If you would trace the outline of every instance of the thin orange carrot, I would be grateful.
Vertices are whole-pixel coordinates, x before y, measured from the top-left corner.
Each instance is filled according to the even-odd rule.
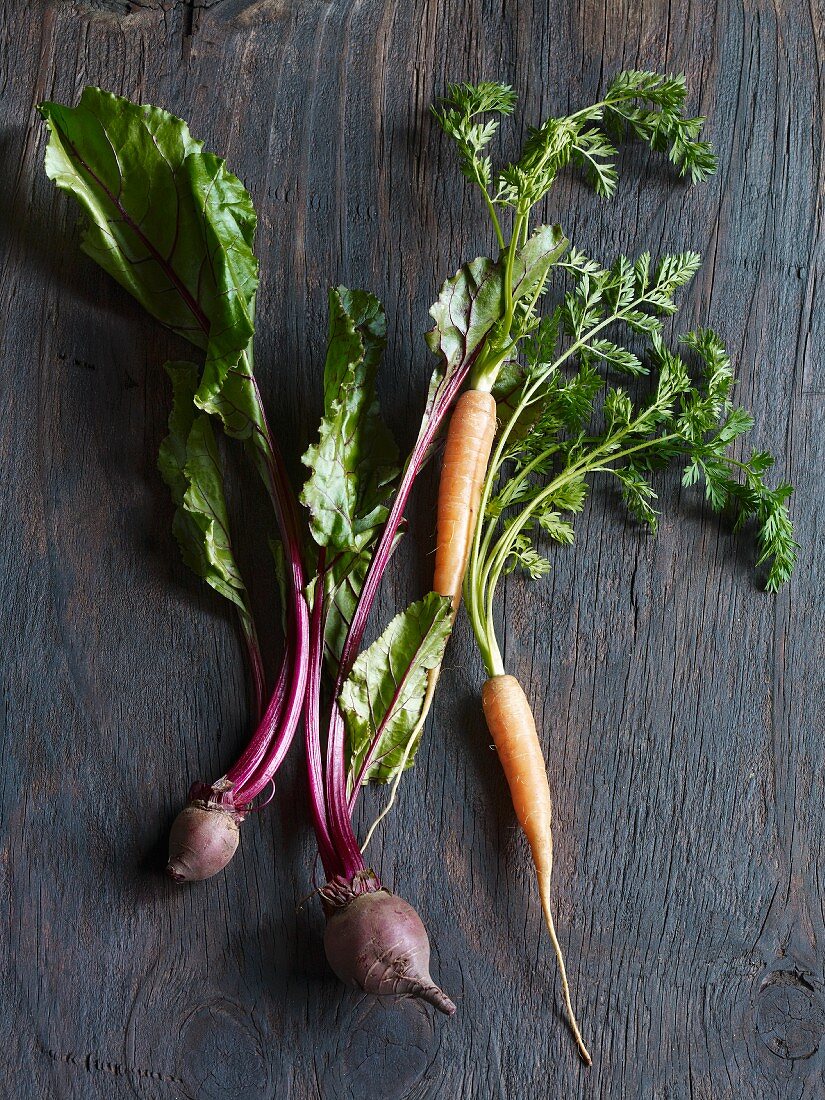
[[[564,1000],[570,1024],[583,1060],[590,1066],[592,1061],[579,1030],[572,1004],[564,959],[556,933],[551,908],[551,881],[553,861],[552,816],[552,801],[542,752],[530,704],[518,680],[510,675],[496,675],[486,681],[482,690],[482,700],[485,717],[505,773],[517,818],[527,837],[536,871],[542,909],[558,963]]]

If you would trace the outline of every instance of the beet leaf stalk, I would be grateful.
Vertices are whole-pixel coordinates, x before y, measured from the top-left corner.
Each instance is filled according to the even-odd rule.
[[[58,187],[73,194],[89,217],[82,248],[160,321],[205,353],[202,368],[192,363],[166,364],[173,386],[173,409],[158,463],[176,504],[174,528],[186,564],[235,606],[246,650],[257,729],[241,758],[214,783],[193,783],[187,806],[172,826],[168,871],[178,881],[204,879],[224,867],[238,846],[238,827],[256,797],[268,787],[293,739],[301,713],[306,679],[309,630],[297,511],[279,450],[268,424],[253,371],[253,341],[257,263],[252,247],[257,218],[249,195],[223,162],[192,137],[186,123],[165,111],[89,87],[75,109],[48,102],[39,107],[49,132],[45,171]],[[232,550],[219,453],[212,425],[217,422],[228,436],[240,439],[266,487],[280,534],[286,578],[287,628],[283,661],[267,702],[263,662],[248,595]]]

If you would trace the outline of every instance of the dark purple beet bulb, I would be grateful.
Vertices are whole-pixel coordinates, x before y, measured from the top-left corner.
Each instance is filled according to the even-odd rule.
[[[383,888],[373,872],[361,872],[349,883],[343,879],[334,879],[322,891],[327,923],[324,938],[325,952],[331,968],[344,983],[375,995],[408,996],[423,999],[448,1016],[456,1011],[455,1003],[432,981],[429,969],[430,947],[426,930],[417,912],[402,898]]]
[[[169,838],[169,851],[166,872],[177,883],[200,881],[211,877],[223,869],[234,856],[239,840],[239,824],[244,815],[233,809],[224,807],[202,799],[192,799],[178,815],[171,828]]]

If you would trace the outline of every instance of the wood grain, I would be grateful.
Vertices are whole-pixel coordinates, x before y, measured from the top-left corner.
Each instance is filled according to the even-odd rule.
[[[18,1100],[210,1097],[387,1098],[574,1096],[634,1100],[812,1100],[825,1094],[823,729],[825,725],[823,570],[825,564],[822,161],[823,9],[800,0],[392,1],[11,0],[0,7],[2,206],[0,210],[0,539],[2,903],[0,1093]],[[319,907],[308,894],[313,854],[299,751],[287,762],[271,809],[245,827],[240,854],[222,878],[196,889],[172,889],[157,872],[164,833],[192,778],[218,774],[244,741],[247,725],[243,669],[231,619],[179,563],[170,531],[171,508],[154,467],[169,400],[160,364],[180,349],[78,250],[77,212],[43,177],[39,99],[74,101],[89,82],[180,113],[247,183],[260,213],[259,372],[294,474],[318,418],[327,286],[341,279],[382,296],[392,324],[382,395],[397,432],[408,443],[430,369],[421,336],[440,279],[493,241],[425,109],[448,79],[506,78],[521,92],[525,120],[587,102],[619,66],[683,70],[721,156],[718,177],[698,191],[674,185],[668,170],[637,151],[623,156],[624,180],[615,202],[602,204],[569,175],[547,209],[598,255],[695,246],[707,257],[682,313],[683,324],[713,323],[735,353],[758,444],[779,453],[779,470],[798,486],[792,505],[804,550],[796,580],[774,600],[753,585],[750,553],[671,479],[660,485],[665,517],[656,540],[641,535],[602,491],[580,519],[576,549],[555,554],[553,575],[538,585],[507,581],[506,665],[529,686],[544,735],[556,803],[558,917],[576,1003],[596,1064],[582,1068],[560,1018],[557,982],[528,859],[477,702],[482,671],[465,620],[459,622],[425,748],[371,854],[382,875],[424,913],[435,947],[434,973],[460,1006],[447,1022],[414,1005],[382,1006],[341,989],[323,963]],[[435,472],[428,471],[412,505],[412,532],[383,589],[376,623],[427,586]],[[263,531],[258,491],[244,485],[233,506],[250,542]],[[264,568],[254,594],[260,607],[272,596]]]

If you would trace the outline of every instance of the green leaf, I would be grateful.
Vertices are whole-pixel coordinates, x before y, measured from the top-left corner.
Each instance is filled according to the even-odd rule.
[[[341,653],[366,575],[372,555],[371,550],[367,549],[357,552],[340,552],[329,565],[324,577],[326,612],[324,636],[325,657],[333,674],[337,671]]]
[[[585,170],[589,181],[598,195],[605,198],[611,198],[615,193],[618,182],[618,173],[613,162],[619,152],[599,129],[595,127],[581,132],[576,136],[571,152],[571,159]]]
[[[463,83],[454,83],[448,84],[446,96],[442,102],[457,111],[468,120],[481,113],[494,112],[506,115],[512,114],[516,100],[516,94],[511,86],[498,82],[481,82],[477,84]]]
[[[538,514],[538,522],[540,527],[555,541],[563,545],[572,545],[575,537],[573,526],[569,521],[563,519],[559,512],[551,508]]]
[[[397,773],[409,739],[421,713],[429,672],[440,664],[452,624],[452,607],[450,599],[432,592],[395,617],[378,640],[359,656],[341,692],[340,701],[348,732],[348,773],[352,785],[369,757],[362,781],[377,780],[387,782]],[[407,767],[412,765],[416,745],[409,752]]]
[[[765,584],[767,591],[775,593],[790,577],[796,565],[799,545],[794,538],[793,528],[786,503],[793,490],[789,484],[781,483],[773,492],[762,487],[762,497],[757,513],[759,525],[758,538],[759,554],[757,565],[768,564],[768,572]]]
[[[325,607],[324,642],[326,660],[333,676],[337,673],[341,653],[360,595],[372,555],[372,546],[358,552],[339,551],[327,564],[324,575]],[[403,525],[396,535],[392,549],[393,553],[404,534]]]
[[[478,115],[491,112],[506,116],[512,112],[516,98],[513,90],[510,86],[494,82],[484,82],[477,84],[449,84],[446,98],[431,108],[433,115],[446,134],[456,143],[462,173],[471,181],[485,190],[490,186],[492,179],[492,165],[489,157],[482,156],[482,151],[496,133],[499,125],[499,119],[494,118],[482,123],[473,121]]]
[[[683,75],[665,76],[651,72],[629,70],[620,73],[614,78],[605,96],[604,120],[609,129],[620,137],[627,131],[656,151],[667,152],[672,163],[679,167],[681,176],[690,175],[692,184],[703,181],[716,170],[717,162],[710,143],[696,140],[705,120],[700,117],[684,117],[682,110],[686,97],[686,83]],[[653,108],[633,104],[634,100],[647,100]]]
[[[539,226],[532,234],[516,255],[513,270],[513,296],[516,301],[533,296],[539,286],[544,283],[551,268],[569,248],[569,242],[558,224]]]
[[[583,357],[586,358],[588,354],[593,356],[606,365],[620,372],[635,376],[639,376],[649,372],[636,355],[627,349],[616,344],[608,339],[592,339],[583,350]]]
[[[552,567],[550,561],[540,554],[533,544],[532,539],[529,533],[523,532],[516,536],[513,542],[504,566],[503,572],[507,575],[519,569],[528,574],[532,580],[537,580],[549,573]],[[554,521],[551,513],[548,513],[548,522],[552,531]],[[572,542],[573,536],[572,527],[566,537]],[[565,541],[565,536],[560,534],[560,541]],[[559,529],[557,526],[554,533],[558,533]],[[509,525],[505,521],[505,529]],[[562,520],[562,526],[566,526]]]
[[[516,359],[509,359],[502,362],[492,393],[497,403],[497,421],[500,429],[509,423],[516,410],[524,388],[526,372]],[[512,432],[517,438],[521,438],[529,430],[539,413],[535,406],[530,406],[523,414],[522,423],[513,427]]]
[[[483,342],[494,337],[495,326],[505,317],[504,280],[502,262],[495,263],[487,258],[477,258],[459,270],[454,277],[444,283],[437,302],[429,309],[436,325],[426,336],[427,344],[440,360],[432,376],[420,434],[424,432],[435,407],[458,372],[467,366],[476,356]],[[551,267],[569,245],[558,225],[540,226],[516,255],[513,270],[513,300],[525,303],[540,291]],[[497,373],[501,361],[494,367]]]
[[[464,266],[442,286],[439,297],[429,311],[436,325],[425,336],[429,349],[439,357],[439,362],[432,374],[424,414],[419,432],[419,438],[423,435],[434,410],[456,374],[470,362],[493,327],[504,316],[503,279],[500,265],[487,258],[479,257]]]
[[[261,466],[265,466],[271,454],[264,410],[254,377],[251,344],[242,355],[238,363],[227,372],[219,388],[206,401],[197,393],[194,401],[205,412],[218,418],[227,434],[244,442],[253,459]],[[264,482],[269,482],[265,475]]]
[[[251,623],[248,594],[233,554],[219,455],[213,431],[208,417],[195,408],[194,399],[199,371],[194,363],[176,362],[164,366],[173,383],[173,403],[169,421],[169,434],[160,447],[159,468],[177,506],[173,524],[173,528],[184,562],[217,592],[236,605],[243,617]]]
[[[386,321],[382,307],[372,295],[340,287],[330,292],[330,335],[324,376],[325,410],[321,424],[319,442],[308,449],[302,460],[311,471],[300,499],[310,512],[310,530],[316,543],[340,551],[360,552],[371,540],[387,514],[387,502],[397,470],[398,449],[380,414],[375,387],[376,370],[386,341]]]
[[[619,141],[630,135],[644,141],[654,150],[667,153],[672,162],[695,183],[707,178],[715,169],[716,161],[710,145],[698,139],[704,119],[684,117],[682,110],[686,96],[684,77],[665,77],[655,73],[629,71],[618,74],[600,102],[579,110],[569,116],[548,118],[539,127],[531,127],[518,162],[505,166],[500,175],[495,202],[511,206],[532,206],[542,199],[552,186],[560,170],[572,161],[583,167],[597,192],[604,197],[612,196],[618,183],[614,161],[618,150],[604,132],[601,124]]]
[[[604,403],[604,412],[606,420],[611,431],[628,426],[633,416],[633,408],[631,400],[621,388],[616,387],[607,390]]]
[[[73,194],[90,217],[82,245],[86,253],[127,289],[152,315],[207,353],[195,403],[203,406],[217,395],[228,371],[236,365],[252,337],[257,265],[252,249],[256,218],[251,199],[238,179],[227,171],[224,162],[193,139],[185,122],[156,107],[140,105],[93,87],[86,87],[76,108],[45,102],[39,108],[50,132],[44,167],[58,187]]]

